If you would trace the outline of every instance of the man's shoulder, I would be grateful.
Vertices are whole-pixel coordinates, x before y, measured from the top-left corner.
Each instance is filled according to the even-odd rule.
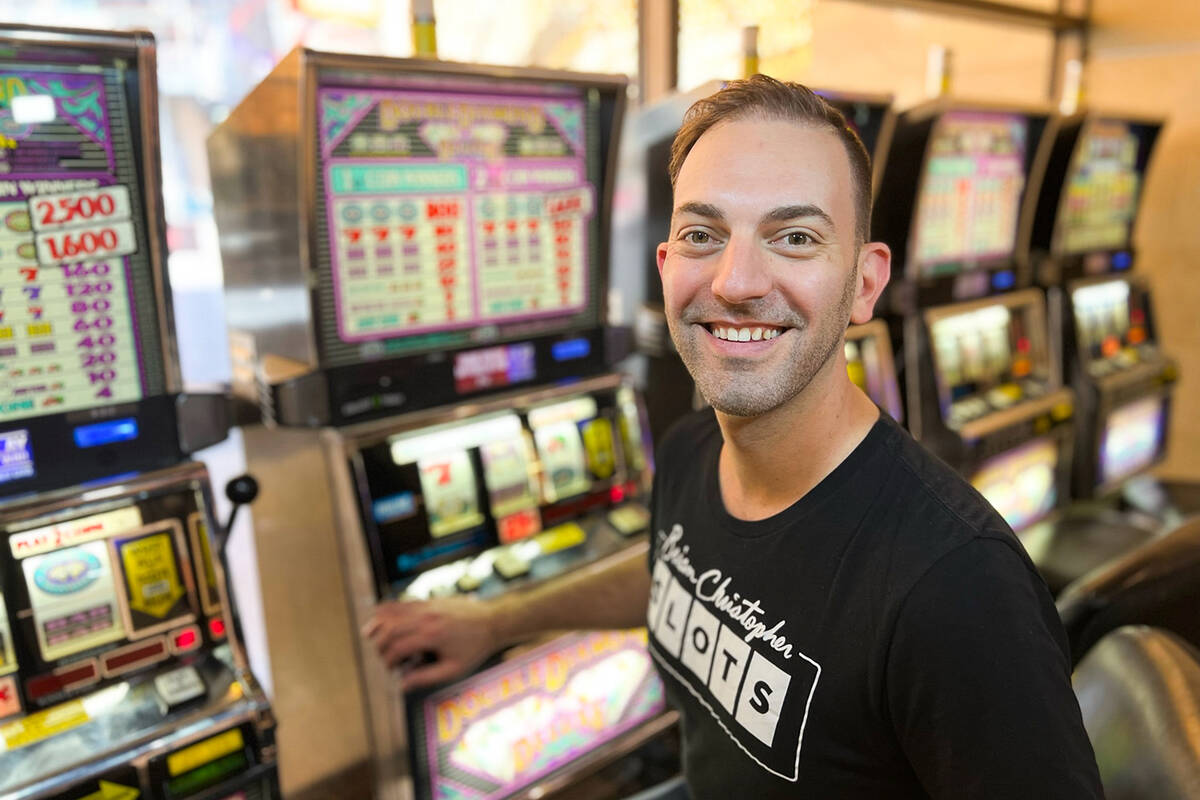
[[[1023,550],[1012,531],[1003,518],[964,477],[913,438],[896,423],[887,418],[888,430],[884,440],[892,462],[892,467],[879,512],[897,521],[906,535],[920,541],[924,547],[950,549],[976,538],[996,539]]]

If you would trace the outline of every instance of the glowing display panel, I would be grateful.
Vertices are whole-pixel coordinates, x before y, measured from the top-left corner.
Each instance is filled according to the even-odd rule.
[[[424,748],[416,766],[426,779],[418,792],[422,797],[479,800],[505,797],[663,712],[663,688],[647,652],[645,630],[569,635],[433,694],[424,703],[415,740]]]
[[[1150,397],[1120,407],[1111,413],[1106,420],[1100,443],[1100,484],[1108,484],[1132,475],[1151,465],[1161,453],[1164,435],[1165,401],[1160,397]]]
[[[0,126],[4,142],[0,156],[0,422],[136,400],[162,391],[161,358],[137,340],[155,330],[155,306],[139,190],[134,115],[125,87],[130,75],[121,64],[57,65],[0,62]]]
[[[1144,290],[1123,280],[1114,280],[1082,286],[1071,291],[1071,297],[1081,358],[1091,366],[1107,361],[1117,365],[1129,366],[1141,360],[1140,352],[1154,347],[1149,328],[1149,298]]]
[[[943,412],[952,424],[996,408],[1002,408],[1021,400],[1029,390],[1027,379],[1036,376],[1034,349],[1025,313],[998,303],[933,321],[930,328],[937,383]]]
[[[970,482],[993,506],[1015,531],[1020,531],[1043,517],[1056,506],[1058,497],[1055,477],[1058,460],[1058,448],[1051,439],[1039,439],[988,460],[972,477]]]
[[[1009,256],[1014,249],[1021,197],[1025,182],[1024,161],[1028,138],[1027,121],[1018,115],[978,112],[947,112],[935,125],[918,197],[912,256],[919,276],[950,275],[969,267],[972,262]]]
[[[1139,139],[1127,123],[1111,121],[1094,121],[1089,124],[1074,153],[1059,215],[1059,251],[1067,253],[1120,249],[1128,246],[1140,188],[1140,177],[1137,167]]]
[[[120,613],[116,582],[108,548],[104,542],[96,541],[25,559],[22,564],[30,599],[38,643],[44,660],[53,661],[96,646],[124,639],[126,634]]]
[[[318,91],[323,194],[338,340],[344,344],[382,342],[384,351],[407,352],[459,340],[441,334],[488,325],[567,317],[585,312],[594,304],[591,263],[596,190],[589,172],[589,102],[582,90],[520,93],[513,88],[493,94],[443,83],[437,88],[388,89],[326,86]]]

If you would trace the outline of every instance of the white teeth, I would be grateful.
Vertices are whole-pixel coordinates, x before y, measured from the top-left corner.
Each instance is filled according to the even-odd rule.
[[[764,328],[760,327],[748,328],[729,328],[714,326],[711,334],[718,339],[739,342],[757,341],[774,339],[784,331],[774,328]]]

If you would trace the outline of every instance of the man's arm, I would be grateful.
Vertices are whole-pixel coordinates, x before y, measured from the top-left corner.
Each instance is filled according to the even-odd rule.
[[[403,681],[410,690],[440,683],[468,672],[497,650],[541,633],[558,630],[631,628],[644,624],[650,584],[644,549],[631,547],[625,553],[551,581],[528,592],[512,592],[488,603],[468,596],[421,601],[382,603],[362,633],[372,639],[388,666],[398,667],[423,654],[432,654],[436,661],[407,670]]]
[[[976,539],[949,553],[936,563],[906,596],[887,657],[886,690],[888,709],[898,739],[920,781],[931,797],[961,800],[1023,800],[1034,797],[1086,799],[1103,797],[1096,762],[1071,685],[1065,637],[1047,589],[1008,543],[992,539]]]

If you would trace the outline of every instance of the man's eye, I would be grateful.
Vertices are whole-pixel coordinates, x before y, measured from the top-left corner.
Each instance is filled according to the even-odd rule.
[[[785,235],[784,239],[786,244],[793,246],[803,246],[813,243],[812,237],[805,233],[801,232],[792,232]]]
[[[701,231],[690,231],[683,236],[684,240],[692,244],[703,245],[711,242],[711,237],[707,232]]]

